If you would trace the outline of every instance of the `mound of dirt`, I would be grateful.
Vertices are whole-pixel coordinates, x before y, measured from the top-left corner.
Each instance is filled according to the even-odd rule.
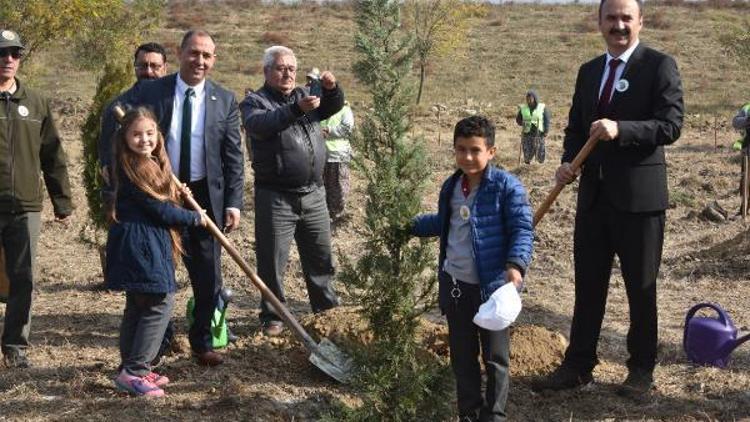
[[[341,306],[324,312],[307,316],[300,321],[304,328],[314,337],[321,338],[325,337],[344,349],[351,350],[359,350],[371,343],[374,335],[368,330],[366,321],[360,316],[356,307]],[[420,342],[424,347],[424,351],[436,356],[448,357],[448,346],[447,327],[422,319],[417,334]]]
[[[511,333],[510,368],[512,376],[531,376],[549,372],[561,363],[567,344],[567,339],[561,334],[538,325],[519,325],[511,327]]]
[[[567,342],[564,336],[541,326],[531,325],[520,325],[511,327],[511,372],[513,376],[530,376],[548,372],[561,362]],[[301,320],[301,323],[310,334],[318,338],[326,337],[345,350],[361,349],[372,341],[372,333],[368,331],[366,323],[357,312],[356,307],[338,307],[325,312],[309,316]],[[437,324],[423,319],[420,323],[418,337],[426,352],[437,357],[447,358],[449,354],[447,325]]]
[[[707,260],[722,260],[735,259],[738,257],[746,256],[746,251],[750,250],[750,231],[743,231],[736,235],[735,237],[714,245],[695,254],[699,258]]]
[[[337,345],[347,350],[353,350],[360,349],[368,344],[372,341],[372,333],[367,330],[367,324],[357,312],[357,308],[344,306],[340,306],[321,313],[304,316],[300,321],[301,325],[307,330],[309,334],[318,340],[322,338],[327,338]]]

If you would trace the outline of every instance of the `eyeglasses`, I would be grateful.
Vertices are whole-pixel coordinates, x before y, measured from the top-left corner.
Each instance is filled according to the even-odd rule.
[[[149,69],[153,71],[157,72],[163,68],[164,66],[163,64],[153,63],[137,63],[133,66],[138,70],[145,71]]]
[[[14,47],[10,47],[12,48],[0,48],[0,58],[4,58],[8,56],[10,56],[15,59],[20,59],[23,55],[23,53],[21,49]]]
[[[297,68],[293,66],[274,66],[273,69],[277,72],[282,74],[284,73],[295,74],[297,70]]]

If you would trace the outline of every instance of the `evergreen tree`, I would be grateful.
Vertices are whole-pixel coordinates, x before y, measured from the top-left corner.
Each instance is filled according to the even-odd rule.
[[[100,128],[103,110],[109,102],[133,83],[132,64],[128,59],[119,63],[107,63],[104,67],[104,72],[98,83],[92,106],[85,122],[81,130],[81,134],[83,146],[84,166],[83,178],[88,206],[89,217],[97,228],[107,227],[101,193],[103,184],[98,157],[98,142],[100,134]]]
[[[96,229],[101,229],[106,227],[101,191],[103,184],[98,157],[98,141],[100,134],[101,120],[104,107],[134,82],[133,67],[133,51],[147,33],[158,26],[166,4],[166,0],[133,0],[129,2],[110,0],[97,0],[92,3],[100,5],[106,12],[89,17],[85,30],[76,31],[73,44],[82,67],[101,70],[102,74],[98,82],[97,87],[89,113],[81,130],[84,160],[84,172],[83,176],[90,217]],[[133,22],[138,22],[138,28],[133,30]]]
[[[357,0],[355,4],[357,25],[356,48],[360,56],[354,67],[355,75],[366,87],[372,98],[372,111],[363,114],[359,132],[355,141],[362,158],[356,160],[356,167],[367,181],[367,199],[365,220],[360,233],[364,241],[363,254],[356,263],[343,262],[341,278],[354,297],[373,334],[372,344],[358,359],[360,370],[356,381],[363,393],[363,406],[344,415],[350,420],[407,421],[420,420],[442,420],[451,402],[446,363],[420,356],[416,336],[420,316],[433,305],[436,294],[436,278],[433,269],[435,259],[429,243],[411,241],[407,229],[411,220],[419,211],[429,172],[429,166],[422,145],[408,138],[410,104],[413,100],[413,83],[409,80],[414,53],[412,40],[401,31],[399,2],[390,0]]]

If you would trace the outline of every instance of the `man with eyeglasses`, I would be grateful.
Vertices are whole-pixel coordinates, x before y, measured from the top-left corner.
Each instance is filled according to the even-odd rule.
[[[331,286],[334,268],[331,250],[331,230],[322,175],[326,162],[326,148],[320,123],[338,112],[344,106],[344,95],[331,72],[323,72],[320,76],[322,89],[319,97],[311,94],[308,87],[296,87],[297,60],[292,50],[282,46],[274,46],[265,50],[263,61],[265,83],[263,87],[247,96],[241,104],[244,125],[252,152],[252,166],[255,172],[255,220],[256,254],[258,274],[281,302],[285,301],[282,285],[292,238],[296,240],[312,310],[318,312],[337,306],[338,300]],[[267,301],[262,300],[260,318],[264,333],[269,336],[279,335],[284,330],[280,318]]]
[[[145,81],[136,90],[132,104],[148,106],[154,113],[165,138],[166,148],[173,171],[183,183],[188,185],[195,199],[213,221],[227,233],[239,228],[243,199],[244,173],[238,104],[233,93],[207,78],[216,61],[214,38],[205,30],[190,30],[183,36],[179,50],[179,71],[154,81]],[[220,244],[209,232],[201,227],[184,229],[182,241],[185,249],[184,263],[188,271],[194,295],[194,321],[188,333],[190,346],[199,364],[206,366],[214,366],[223,363],[223,356],[214,351],[211,330],[211,321],[219,301],[222,285],[220,255]]]
[[[29,364],[26,352],[29,346],[29,339],[36,245],[40,232],[43,191],[40,181],[41,172],[54,210],[55,220],[66,225],[73,210],[66,158],[50,107],[49,101],[20,82],[16,77],[25,48],[16,32],[0,29],[0,243],[4,247],[5,269],[10,285],[6,306],[1,346],[6,366],[16,368],[27,368]]]
[[[134,65],[136,81],[132,87],[120,95],[107,106],[102,116],[102,124],[98,147],[98,155],[105,182],[109,181],[110,175],[108,171],[112,158],[112,137],[118,126],[112,110],[115,105],[125,106],[132,102],[132,98],[140,83],[145,80],[154,80],[165,76],[168,70],[166,50],[158,43],[150,42],[138,46],[134,54]],[[101,195],[108,207],[112,201],[112,190],[106,186]]]

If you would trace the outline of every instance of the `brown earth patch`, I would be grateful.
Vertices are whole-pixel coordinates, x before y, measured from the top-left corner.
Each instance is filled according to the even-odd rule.
[[[562,334],[537,325],[524,324],[511,327],[511,372],[513,376],[529,376],[542,374],[550,371],[559,364],[563,356],[567,341]],[[357,312],[357,307],[339,307],[322,313],[308,316],[302,319],[301,323],[310,334],[318,338],[326,337],[345,350],[360,350],[368,345],[372,340],[372,334],[367,328],[367,324]],[[422,319],[418,332],[418,341],[431,356],[448,358],[449,354],[447,326]]]

